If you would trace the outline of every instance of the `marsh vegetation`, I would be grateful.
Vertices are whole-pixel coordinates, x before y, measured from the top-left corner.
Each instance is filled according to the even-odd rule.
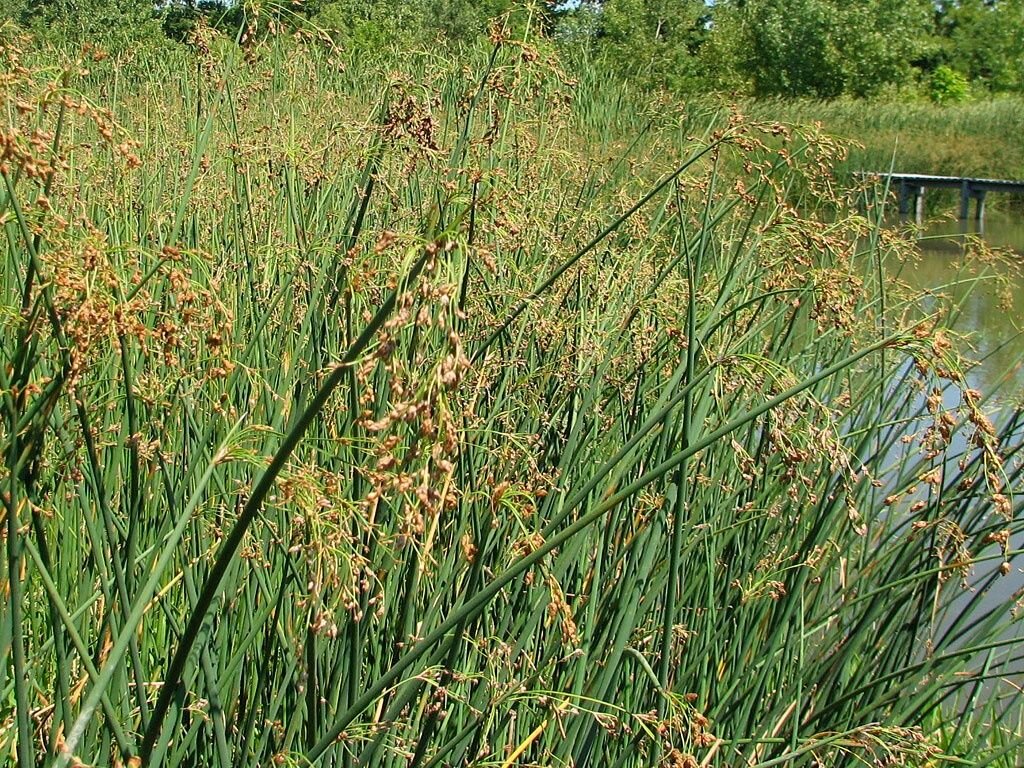
[[[4,589],[0,618],[0,758],[22,765],[647,766],[1017,765],[1022,741],[1019,677],[1021,416],[1015,409],[992,421],[985,392],[970,386],[954,331],[955,300],[921,299],[886,270],[915,255],[914,243],[882,225],[882,207],[861,214],[833,173],[847,149],[822,131],[749,115],[743,107],[695,107],[633,95],[601,76],[566,72],[556,56],[495,26],[490,43],[456,59],[425,51],[383,65],[319,42],[270,37],[240,48],[207,28],[190,53],[115,58],[88,48],[75,59],[5,36],[0,367]],[[977,244],[971,268],[984,271],[1001,257]]]

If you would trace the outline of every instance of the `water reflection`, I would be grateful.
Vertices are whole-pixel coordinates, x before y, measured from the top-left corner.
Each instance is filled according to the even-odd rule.
[[[960,222],[953,220],[930,224],[922,233],[919,241],[920,259],[894,267],[897,277],[917,290],[927,292],[926,311],[959,306],[953,329],[966,336],[972,346],[968,355],[978,362],[968,371],[968,383],[986,395],[994,393],[992,419],[1005,429],[1002,450],[1011,457],[1024,450],[1019,404],[1024,398],[1024,283],[1024,217],[989,217],[980,233],[974,221]],[[1006,577],[998,573],[1001,559],[998,547],[974,553],[979,559],[970,578],[970,588],[950,602],[934,628],[940,633],[952,631],[963,621],[1001,612],[1016,599],[1024,566],[1024,554],[1011,558],[1012,571]],[[995,653],[993,660],[1006,662],[1004,669],[1015,693],[1024,682],[1024,667],[1018,650],[1011,645]],[[983,237],[986,244],[1003,251],[1001,261],[990,265],[977,259],[972,241]],[[1024,641],[1024,623],[1007,628],[999,639]],[[961,394],[951,386],[943,392],[943,407],[956,408]],[[1005,695],[1005,689],[990,680],[982,686],[983,698]],[[953,455],[970,450],[963,433],[954,440]],[[1019,529],[1011,539],[1011,550],[1020,551],[1024,544]]]
[[[1024,218],[1002,218],[990,216],[981,236],[972,222],[946,221],[930,224],[919,239],[920,260],[902,266],[899,277],[914,288],[934,293],[933,309],[952,303],[961,307],[954,328],[968,337],[971,348],[969,356],[977,362],[967,376],[973,386],[985,393],[998,392],[1001,401],[1014,400],[1024,395],[1024,369],[1021,364],[1024,359],[1024,279],[1020,271],[1024,263]],[[972,241],[980,237],[990,246],[1000,250],[1004,260],[994,265],[980,263],[973,255]]]

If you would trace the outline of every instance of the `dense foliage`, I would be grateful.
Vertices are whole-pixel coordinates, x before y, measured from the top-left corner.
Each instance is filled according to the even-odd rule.
[[[234,35],[248,26],[253,34],[302,28],[374,57],[387,50],[434,46],[471,46],[486,38],[492,20],[502,16],[516,28],[545,36],[578,61],[576,66],[611,71],[643,87],[690,93],[720,90],[747,95],[831,98],[842,95],[859,97],[898,93],[907,98],[920,94],[948,100],[949,92],[934,83],[962,79],[976,92],[1020,92],[1024,87],[1024,0],[866,0],[854,3],[837,0],[576,0],[308,0],[304,2],[234,2],[211,0],[0,0],[0,12],[50,39],[88,40],[117,48],[155,42],[154,34],[182,41],[202,22]]]
[[[37,48],[3,30],[0,289],[0,761],[21,766],[636,767],[1017,766],[1024,740],[1015,670],[1020,668],[1022,412],[995,413],[986,393],[969,386],[950,324],[959,308],[950,296],[917,297],[898,280],[914,245],[878,226],[883,211],[869,194],[860,213],[832,175],[845,150],[827,135],[729,109],[694,107],[628,93],[597,70],[565,71],[551,51],[550,16],[525,12],[455,58],[427,46],[385,61],[303,27],[297,36],[267,32],[297,21],[282,11],[236,33],[200,24],[186,46],[157,49]],[[365,15],[360,40],[408,32],[371,9],[333,8]],[[970,285],[983,283],[996,256],[978,245],[970,250]],[[704,46],[692,23],[670,37]]]

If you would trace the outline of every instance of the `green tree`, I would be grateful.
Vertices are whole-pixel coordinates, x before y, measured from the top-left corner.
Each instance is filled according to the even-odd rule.
[[[931,75],[928,84],[929,99],[938,104],[954,103],[962,101],[967,98],[969,91],[967,77],[944,64],[937,67]]]
[[[845,92],[857,96],[873,96],[887,86],[901,85],[912,81],[915,74],[913,63],[926,47],[930,25],[930,0],[870,0],[866,2],[842,4],[841,21],[836,36],[837,44],[842,56],[840,68]]]
[[[870,97],[888,86],[909,82],[913,74],[912,63],[925,43],[930,27],[930,0],[863,0],[854,4],[837,0],[720,0],[716,5],[709,44],[712,50],[732,51],[734,57],[730,64],[739,70],[737,78],[750,84],[754,94],[830,98],[845,94]]]
[[[370,51],[381,45],[411,45],[414,41],[431,43],[437,41],[452,44],[470,44],[486,36],[491,20],[505,16],[511,17],[513,29],[522,28],[530,18],[534,32],[543,32],[551,26],[552,8],[546,3],[528,0],[334,0],[314,5],[313,22],[343,42]]]
[[[386,2],[382,0],[334,0],[320,6],[312,19],[313,23],[330,34],[339,43],[371,53],[381,52],[396,45],[409,44],[415,31],[423,27],[423,14],[422,3],[403,0],[396,2]]]
[[[747,42],[745,59],[742,63],[749,74],[756,93],[760,95],[777,95],[832,97],[842,94],[841,54],[835,38],[840,22],[838,9],[831,3],[818,0],[761,0],[743,5],[743,29]]]
[[[22,21],[42,36],[72,42],[87,41],[94,42],[114,50],[138,44],[142,40],[156,41],[162,37],[156,9],[151,0],[29,0],[24,10]]]
[[[937,62],[963,73],[972,81],[994,91],[1018,91],[1024,89],[1024,0],[961,0],[941,3],[936,8],[936,31],[941,43]]]
[[[703,0],[606,0],[598,9],[590,11],[595,22],[595,41],[599,51],[614,70],[647,86],[664,87],[676,91],[692,90],[699,86],[697,53],[707,36],[709,10]]]

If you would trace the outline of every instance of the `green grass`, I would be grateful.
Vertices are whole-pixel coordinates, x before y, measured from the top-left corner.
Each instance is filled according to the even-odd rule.
[[[994,97],[960,104],[937,105],[924,101],[897,102],[768,100],[754,101],[743,106],[753,118],[801,124],[820,122],[826,132],[850,143],[849,155],[837,170],[844,174],[867,171],[887,171],[892,167],[896,172],[1024,180],[1024,147],[1019,138],[1019,127],[1024,121],[1024,100],[1012,97]],[[930,194],[929,209],[933,212],[956,210],[955,192]],[[987,202],[997,208],[1018,211],[1024,202],[1020,196],[994,195]]]
[[[569,82],[556,63],[513,41],[451,62],[420,51],[392,69],[277,40],[241,53],[216,44],[197,61],[101,62],[91,77],[48,67],[55,53],[3,53],[26,66],[5,83],[4,270],[0,272],[4,553],[8,580],[0,616],[0,751],[19,765],[732,766],[892,764],[1013,766],[1023,736],[1007,670],[1020,663],[1008,598],[977,600],[964,588],[1020,578],[999,571],[1019,549],[1020,415],[989,425],[983,395],[968,389],[943,326],[957,310],[944,305],[922,322],[918,301],[883,277],[912,247],[852,212],[835,217],[830,172],[838,151],[827,139],[702,110],[635,104],[610,82]],[[791,191],[805,194],[800,215],[790,206]]]

